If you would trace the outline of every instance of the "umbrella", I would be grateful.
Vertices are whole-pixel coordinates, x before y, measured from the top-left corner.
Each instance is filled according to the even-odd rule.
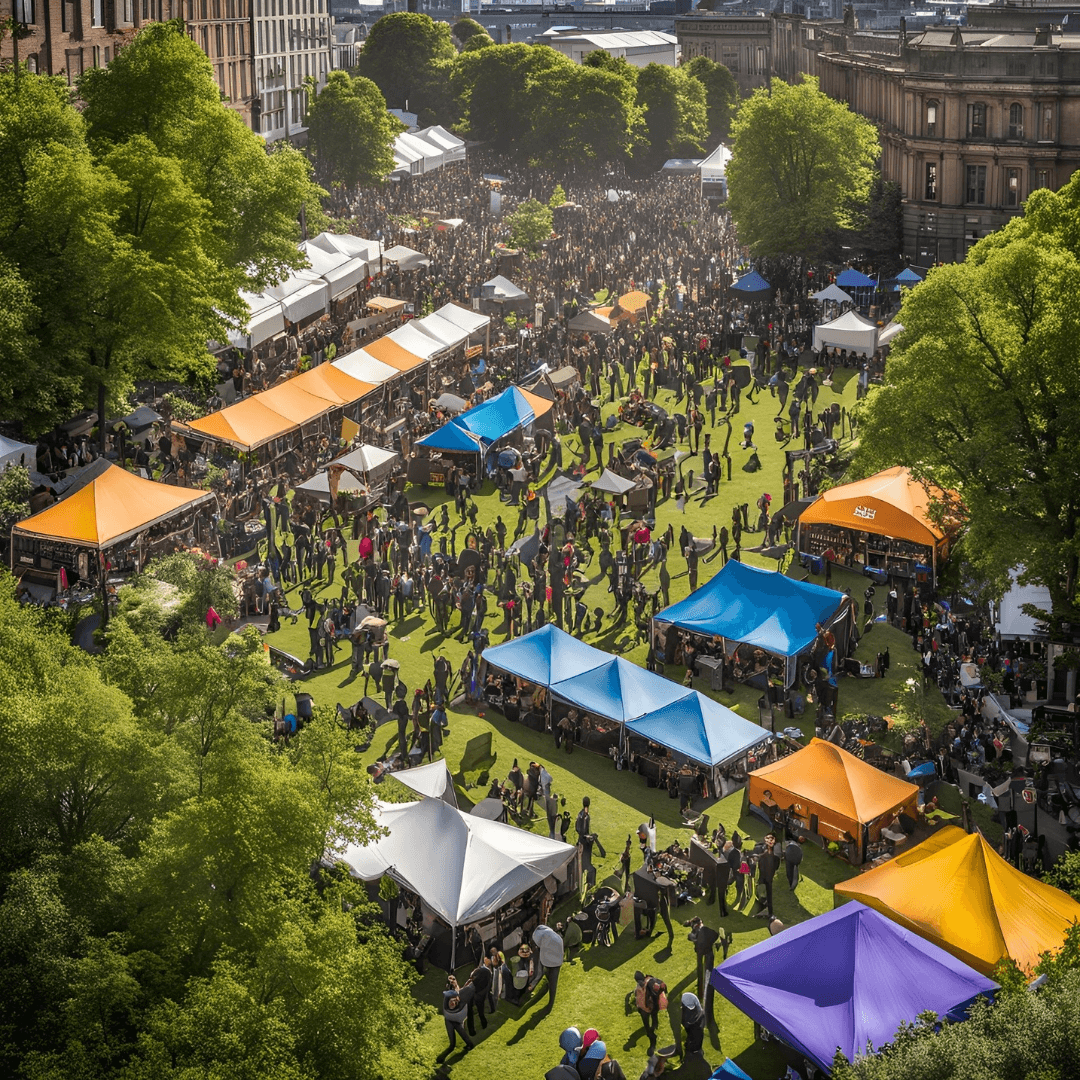
[[[534,532],[531,536],[525,536],[515,540],[508,550],[506,555],[515,556],[524,564],[529,564],[534,560],[539,552],[540,544],[540,536],[538,532]]]

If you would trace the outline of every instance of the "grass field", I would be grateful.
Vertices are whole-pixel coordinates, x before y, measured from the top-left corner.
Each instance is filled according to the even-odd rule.
[[[551,1015],[543,1009],[546,993],[520,1011],[504,1003],[476,1050],[463,1059],[459,1050],[448,1062],[451,1078],[539,1077],[558,1060],[557,1034],[568,1025],[595,1026],[629,1077],[636,1077],[645,1065],[647,1043],[636,1014],[626,1004],[636,968],[664,977],[673,1000],[693,983],[694,953],[682,925],[701,905],[672,910],[677,932],[670,950],[665,932],[650,941],[635,942],[631,926],[613,948],[588,950],[562,972],[557,1003]],[[639,775],[617,771],[609,759],[581,750],[569,755],[555,749],[550,737],[472,710],[454,710],[443,754],[454,770],[469,737],[493,729],[498,758],[493,775],[504,777],[513,761],[544,760],[573,815],[587,793],[592,799],[592,821],[609,855],[598,864],[598,882],[615,871],[626,836],[655,814],[660,848],[690,835],[678,815],[678,802],[647,786]],[[752,508],[763,490],[772,493],[774,510],[782,505],[782,449],[773,439],[773,420],[779,403],[765,391],[753,405],[744,398],[731,445],[734,467],[731,482],[721,483],[719,496],[705,502],[699,492],[680,515],[673,499],[658,504],[657,529],[685,524],[696,536],[711,537],[713,525],[730,524],[731,506],[747,502]],[[918,672],[918,658],[907,637],[881,623],[861,642],[858,655],[867,662],[888,645],[892,664],[887,680],[841,680],[838,713],[860,711],[887,715],[899,681]],[[832,908],[832,886],[855,873],[849,866],[808,845],[798,889],[791,894],[782,873],[775,888],[776,912],[787,926]],[[391,655],[401,662],[401,677],[411,689],[430,678],[435,650],[442,650],[457,669],[467,647],[439,634],[425,611],[393,626]],[[778,1056],[763,1044],[754,1044],[751,1021],[718,998],[719,1037],[706,1044],[707,1057],[715,1065],[730,1055],[756,1080],[771,1080],[783,1071]],[[364,679],[351,680],[348,648],[340,650],[338,664],[303,681],[319,705],[350,704],[359,698]],[[761,824],[744,813],[744,795],[736,794],[706,809],[712,820],[759,839],[765,831]],[[768,935],[764,921],[752,917],[752,907],[725,920],[738,951]],[[837,371],[833,388],[822,388],[817,407],[823,409],[835,399],[848,409],[855,401],[854,371]],[[646,649],[623,630],[587,640],[643,664]],[[270,640],[302,658],[308,655],[308,633],[303,618],[297,625],[285,624]],[[512,532],[517,513],[501,504],[488,483],[479,503],[479,525],[486,529],[500,512]],[[740,468],[750,454],[737,447],[743,421],[753,419],[762,471],[750,474]],[[718,697],[756,722],[758,692],[741,686],[735,694]],[[689,592],[683,558],[673,553],[669,558],[672,603]],[[861,600],[866,578],[838,569],[832,583]],[[418,987],[419,996],[434,1005],[443,987],[443,975],[430,973]],[[397,737],[391,725],[381,728],[366,756],[374,761]],[[589,607],[614,607],[605,584],[592,584],[586,598]],[[446,1033],[437,1017],[425,1029],[433,1047],[444,1049]],[[503,640],[502,616],[493,606],[488,621],[492,645]],[[410,493],[436,506],[446,498],[440,489]],[[566,464],[578,447],[576,434],[563,437]],[[721,565],[702,561],[699,582],[704,583]],[[776,568],[744,549],[744,562]],[[621,442],[630,433],[622,426],[606,437]],[[661,390],[657,403],[670,408],[674,396]],[[812,709],[802,721],[804,732],[813,735]],[[713,432],[713,447],[723,446],[724,428]],[[703,913],[710,925],[717,926],[718,908]],[[555,912],[561,919],[574,910],[567,903]],[[644,578],[650,589],[657,584],[655,570]],[[760,534],[749,534],[743,544],[759,543]],[[542,816],[533,828],[547,832]],[[635,846],[633,868],[641,862]],[[340,591],[339,582],[326,595]]]

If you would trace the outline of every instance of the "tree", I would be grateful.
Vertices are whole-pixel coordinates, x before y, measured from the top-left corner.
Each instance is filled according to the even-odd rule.
[[[637,100],[644,113],[648,147],[644,152],[644,161],[658,169],[668,157],[702,155],[707,131],[707,116],[704,87],[699,81],[688,76],[683,70],[650,63],[639,71],[637,81]]]
[[[1080,852],[1066,851],[1062,857],[1043,878],[1045,882],[1068,893],[1075,899],[1080,900]]]
[[[902,192],[898,183],[883,181],[880,170],[876,169],[867,200],[854,216],[853,226],[846,241],[848,247],[875,267],[880,278],[888,279],[902,268],[900,258],[903,246]]]
[[[468,17],[460,17],[453,25],[451,29],[452,36],[463,48],[473,37],[490,37],[487,31],[480,23]]]
[[[1080,480],[1073,448],[1080,443],[1080,373],[1074,344],[1080,339],[1080,310],[1072,301],[1080,266],[1070,214],[1080,189],[1073,181],[1059,195],[1035,200],[1036,217],[1029,214],[973,247],[964,263],[934,268],[925,282],[905,295],[898,320],[906,327],[890,354],[885,383],[864,402],[856,467],[864,475],[887,465],[905,464],[943,489],[958,489],[967,522],[965,550],[980,576],[1003,590],[1010,568],[1024,566],[1026,578],[1045,584],[1052,594],[1055,617],[1070,620],[1077,603],[1077,574],[1080,561]]]
[[[381,17],[370,30],[359,58],[359,72],[376,83],[391,106],[402,108],[409,107],[418,112],[427,105],[432,95],[430,84],[437,72],[439,63],[453,60],[455,53],[449,25],[442,22],[434,22],[429,15],[410,12],[398,12]]]
[[[696,56],[682,66],[682,70],[689,76],[700,82],[705,90],[709,139],[710,143],[725,139],[729,136],[731,122],[739,101],[738,87],[733,76],[728,68],[703,56]]]
[[[851,225],[854,208],[867,199],[879,149],[876,130],[871,123],[821,92],[816,79],[807,77],[793,86],[774,78],[770,89],[759,88],[741,104],[733,125],[733,156],[728,168],[729,204],[742,240],[755,256],[797,255],[812,258],[823,257],[833,245],[837,231]]]
[[[550,238],[552,230],[552,212],[550,208],[537,200],[531,199],[522,202],[508,217],[506,222],[510,230],[511,243],[515,246],[527,250],[535,250],[541,242]]]
[[[9,465],[0,472],[0,530],[9,535],[11,527],[30,513],[30,505],[29,500],[32,489],[28,468],[21,465]]]
[[[325,88],[310,102],[308,113],[309,141],[318,177],[325,185],[340,184],[347,188],[381,183],[394,167],[392,147],[394,137],[403,127],[387,112],[385,99],[375,83],[364,77],[351,78],[346,72],[336,71],[329,74]]]

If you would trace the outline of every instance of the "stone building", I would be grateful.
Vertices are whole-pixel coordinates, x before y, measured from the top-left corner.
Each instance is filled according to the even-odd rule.
[[[230,106],[238,111],[248,125],[258,128],[251,118],[255,95],[253,33],[251,17],[253,0],[183,0],[182,13],[187,33],[202,49],[210,59],[216,83]],[[256,119],[259,109],[255,107]]]
[[[760,14],[734,16],[702,13],[694,14],[675,18],[675,30],[683,63],[697,56],[704,56],[727,67],[733,75],[741,94],[746,95],[759,86],[767,86],[772,75],[772,19]]]

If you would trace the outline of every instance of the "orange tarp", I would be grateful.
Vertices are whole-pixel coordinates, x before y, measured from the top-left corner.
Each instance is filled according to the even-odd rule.
[[[143,529],[184,509],[214,498],[211,493],[189,488],[170,486],[136,476],[117,466],[109,464],[96,476],[54,505],[18,523],[13,530],[44,539],[71,543],[100,549],[136,534]]]
[[[373,385],[356,379],[328,363],[324,363],[299,374],[292,382],[310,394],[323,399],[331,406],[349,405],[358,401],[377,388]]]
[[[805,819],[816,813],[822,822],[849,832],[859,842],[862,824],[872,825],[871,838],[875,838],[884,818],[902,810],[914,817],[918,787],[879,770],[831,743],[815,738],[804,749],[751,773],[749,779],[749,800],[759,806],[764,795],[769,792],[773,801],[784,810],[794,806],[799,816]]]
[[[538,418],[548,413],[553,407],[554,403],[543,397],[524,390],[519,387],[519,391],[533,410],[534,416]]]
[[[922,484],[914,480],[906,468],[898,466],[876,474],[864,480],[832,488],[824,493],[801,514],[800,523],[834,525],[906,540],[930,547],[938,546],[944,538],[944,532],[929,517],[930,497]]]
[[[944,949],[982,973],[991,974],[997,962],[1007,955],[1028,973],[1035,967],[1042,952],[1060,948],[1071,923],[1080,919],[1080,904],[1062,891],[1025,875],[998,855],[979,833],[968,835],[962,829],[947,826],[916,847],[877,868],[834,887],[839,897],[861,901],[908,929]]]
[[[338,403],[329,401],[307,392],[303,387],[298,385],[299,378],[291,378],[257,395],[260,404],[292,422],[294,427],[310,422],[331,409],[337,407]]]
[[[364,345],[364,351],[379,360],[394,367],[399,371],[406,372],[425,362],[422,358],[416,356],[403,348],[388,337],[383,337]]]
[[[619,297],[618,303],[624,310],[635,313],[644,309],[651,299],[646,293],[635,290],[623,295]]]
[[[183,425],[201,434],[227,442],[248,450],[288,433],[296,427],[295,423],[260,402],[260,394]]]

